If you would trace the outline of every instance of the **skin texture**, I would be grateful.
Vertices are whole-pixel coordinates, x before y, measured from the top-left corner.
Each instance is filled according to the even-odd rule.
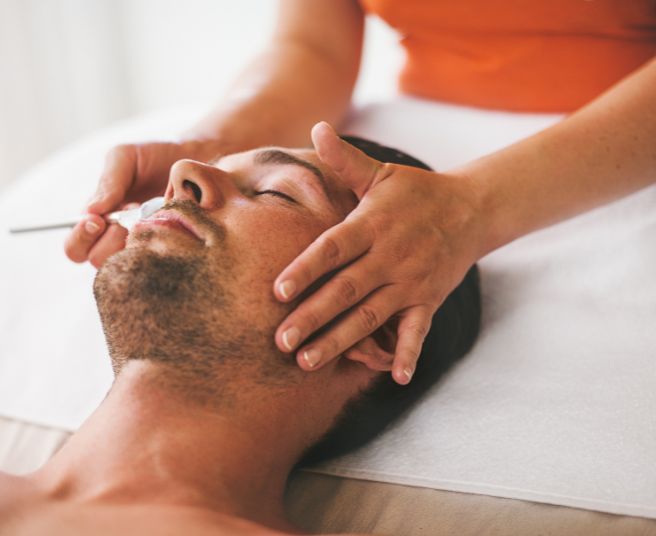
[[[164,208],[131,231],[126,248],[107,260],[98,273],[93,287],[116,375],[111,392],[84,425],[42,469],[26,477],[0,476],[0,534],[173,534],[300,534],[285,519],[283,508],[284,487],[290,471],[305,450],[330,428],[343,406],[379,375],[353,360],[336,361],[314,374],[307,374],[273,344],[274,329],[294,305],[279,303],[270,291],[276,274],[325,229],[342,220],[356,205],[355,196],[335,178],[310,149],[287,152],[321,169],[329,197],[308,168],[269,150],[227,156],[213,166],[184,159],[173,165]]]
[[[393,315],[398,319],[398,345],[391,367],[382,357],[375,366],[390,369],[399,384],[410,380],[431,315],[473,263],[483,256],[521,236],[629,194],[654,182],[656,175],[656,91],[656,61],[651,61],[560,123],[507,148],[456,169],[433,175],[433,182],[415,170],[379,165],[335,144],[323,126],[313,136],[321,158],[363,199],[349,220],[323,235],[278,275],[273,289],[277,298],[284,303],[320,280],[327,284],[319,292],[309,293],[298,309],[282,322],[275,338],[279,349],[287,348],[282,334],[289,331],[302,341],[323,329],[320,340],[299,350],[299,364],[308,369],[308,360],[301,358],[311,349],[315,369],[337,357],[347,346]],[[220,105],[186,134],[189,139],[236,151],[262,143],[304,145],[312,124],[321,119],[337,123],[347,112],[360,61],[363,15],[356,0],[282,0],[276,32],[269,47],[246,70]],[[68,240],[67,253],[75,261],[90,259],[96,265],[123,246],[121,232],[105,232],[100,214],[113,209],[140,180],[134,165],[119,167],[109,162],[99,200],[89,208],[98,229],[90,236],[81,223]],[[325,323],[341,313],[348,318],[326,329]],[[414,253],[403,256],[408,243],[415,243]]]

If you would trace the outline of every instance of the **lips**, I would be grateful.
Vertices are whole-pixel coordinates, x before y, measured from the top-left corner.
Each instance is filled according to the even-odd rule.
[[[187,218],[179,212],[172,210],[162,210],[138,222],[136,226],[143,227],[155,225],[168,227],[182,231],[192,235],[196,239],[202,242],[205,242],[204,236],[196,226]]]

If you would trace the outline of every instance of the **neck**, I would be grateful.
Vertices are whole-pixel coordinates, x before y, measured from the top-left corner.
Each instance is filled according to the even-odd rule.
[[[249,396],[236,402],[224,411],[185,403],[180,396],[156,387],[154,364],[146,362],[132,362],[125,366],[104,402],[45,467],[32,476],[37,484],[49,497],[81,501],[165,503],[199,507],[247,519],[275,528],[290,528],[284,520],[283,497],[288,474],[308,440],[305,424],[290,417],[298,406],[298,398],[286,397]]]

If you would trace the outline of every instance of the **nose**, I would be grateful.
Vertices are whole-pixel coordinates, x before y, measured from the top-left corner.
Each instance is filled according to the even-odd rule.
[[[227,189],[233,186],[229,174],[213,166],[192,160],[184,159],[174,163],[170,170],[169,181],[165,195],[166,201],[179,200],[190,200],[207,210],[211,210],[221,207],[225,202]]]

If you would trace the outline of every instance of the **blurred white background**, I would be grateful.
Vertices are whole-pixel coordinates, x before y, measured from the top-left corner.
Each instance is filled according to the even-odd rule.
[[[230,82],[250,58],[266,45],[275,20],[277,2],[273,0],[23,0],[0,0],[0,190],[31,166],[59,148],[117,120],[162,109],[207,103],[208,108],[218,100]],[[364,62],[355,97],[357,103],[379,100],[394,94],[396,87],[395,77],[403,58],[394,33],[378,20],[367,20]]]

